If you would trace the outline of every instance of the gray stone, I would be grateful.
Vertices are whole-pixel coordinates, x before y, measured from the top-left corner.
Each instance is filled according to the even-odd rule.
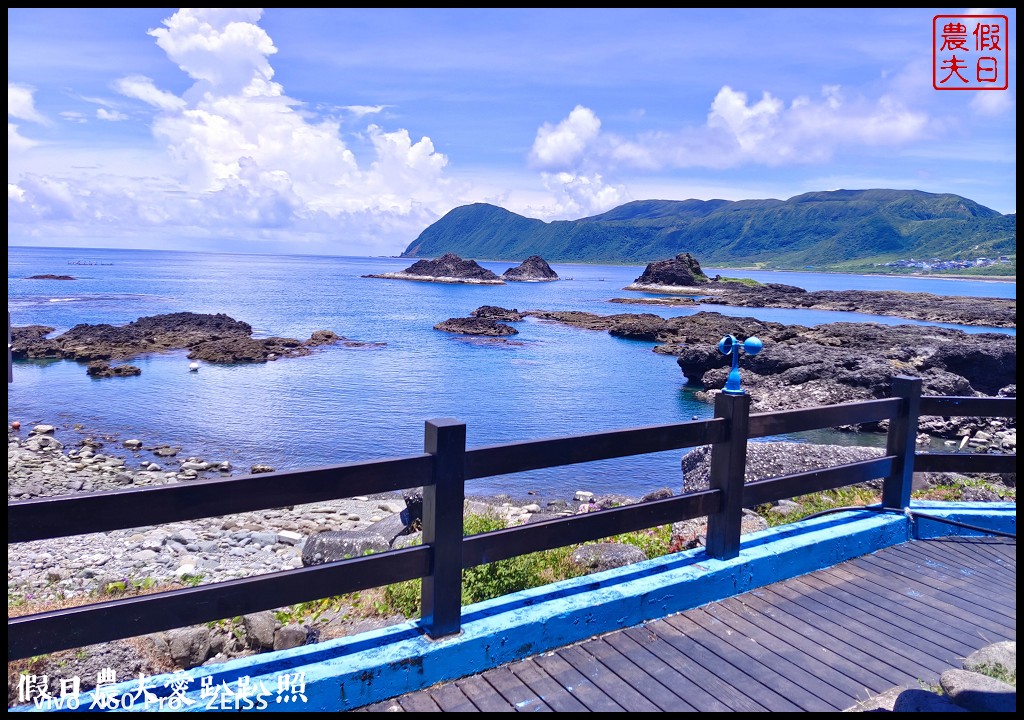
[[[374,523],[367,528],[366,532],[388,538],[388,544],[391,545],[396,537],[408,534],[410,531],[405,521],[405,515],[401,512],[388,516]]]
[[[952,702],[967,710],[977,712],[1016,712],[1016,689],[1007,683],[980,673],[964,670],[953,669],[942,673],[940,677],[940,686]]]
[[[675,551],[691,549],[706,545],[707,525],[707,515],[687,520],[673,523],[670,547]],[[769,527],[767,520],[752,511],[744,509],[741,521],[740,535],[764,530]]]
[[[283,530],[278,532],[278,541],[281,543],[293,546],[300,544],[303,538],[303,534],[290,530]]]
[[[309,537],[303,547],[302,556],[303,565],[309,566],[362,556],[370,552],[382,552],[390,549],[391,538],[376,534],[370,534],[364,531],[340,530],[338,531],[323,531]]]
[[[584,545],[574,550],[570,558],[571,562],[587,572],[598,572],[635,563],[648,559],[645,553],[635,546],[621,543],[603,542],[599,543]]]
[[[31,450],[52,450],[59,451],[63,449],[63,444],[50,435],[45,434],[41,434],[32,437],[25,443],[25,447]]]
[[[253,542],[257,543],[263,546],[265,546],[277,544],[278,540],[278,534],[275,532],[270,532],[263,531],[259,532],[254,532],[251,537]]]
[[[943,695],[915,688],[895,687],[887,691],[874,696],[849,708],[846,712],[894,712],[898,704],[902,712],[965,712],[963,708],[956,705]]]
[[[999,666],[1006,669],[1016,671],[1016,641],[1003,641],[989,645],[970,654],[963,662],[963,669],[978,672],[983,672],[987,669],[995,669]]]
[[[673,497],[673,493],[671,489],[667,488],[661,488],[661,489],[650,492],[640,498],[640,502],[646,502],[656,500],[665,499]]]
[[[273,648],[276,628],[276,619],[270,611],[263,611],[242,616],[243,624],[245,629],[248,646],[256,650]]]
[[[292,623],[284,626],[277,631],[274,638],[273,649],[278,650],[288,649],[301,646],[306,643],[307,633],[306,629],[300,625]]]
[[[880,448],[830,445],[820,445],[786,442],[750,442],[747,447],[747,462],[744,481],[748,483],[758,480],[803,472],[881,457],[885,452]],[[689,493],[708,489],[711,452],[710,446],[700,446],[683,456],[681,464],[684,477],[683,492]]]
[[[200,665],[206,660],[210,650],[210,631],[205,625],[173,629],[166,633],[167,641],[171,658],[175,665],[185,669],[189,669]]]

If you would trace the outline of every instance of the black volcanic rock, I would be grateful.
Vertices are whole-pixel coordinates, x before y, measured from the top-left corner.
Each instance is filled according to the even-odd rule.
[[[404,271],[409,274],[436,277],[448,277],[465,279],[488,280],[498,279],[497,275],[491,271],[480,266],[476,261],[463,259],[452,253],[447,253],[434,260],[419,260]]]
[[[705,275],[696,259],[690,253],[681,253],[672,259],[650,263],[642,274],[630,285],[625,289],[672,288],[679,288],[688,289],[710,282],[709,278]]]
[[[124,326],[79,324],[56,338],[45,337],[54,330],[44,326],[12,327],[12,359],[57,358],[86,362],[118,360],[176,349],[190,349],[189,357],[219,363],[260,362],[276,358],[307,355],[311,352],[302,341],[290,338],[252,339],[252,326],[223,314],[202,314],[182,312],[140,318]],[[323,338],[328,331],[318,331],[311,340]],[[106,372],[98,365],[95,373]]]
[[[461,282],[475,284],[504,284],[504,281],[491,271],[480,266],[476,261],[463,259],[452,253],[447,253],[434,260],[419,260],[403,271],[399,272],[367,275],[362,277],[393,279],[400,279],[454,283]]]
[[[68,275],[44,274],[30,276],[26,279],[38,279],[61,280],[65,281],[70,280],[75,280],[76,278],[72,276]]]
[[[433,329],[454,333],[497,337],[518,334],[518,330],[510,326],[492,319],[472,317],[468,318],[451,318],[435,325]]]
[[[101,378],[137,376],[141,374],[141,369],[136,366],[127,364],[116,366],[111,366],[107,361],[98,360],[90,363],[87,368],[87,374],[91,377]]]
[[[202,360],[212,363],[230,364],[237,363],[260,363],[283,357],[293,357],[310,355],[312,351],[301,341],[291,338],[274,337],[261,339],[255,339],[247,337],[230,337],[202,342],[194,346],[188,354],[189,359]]]
[[[767,412],[883,398],[890,396],[892,378],[897,375],[921,377],[924,395],[978,396],[1004,394],[1016,384],[1016,338],[1002,333],[968,333],[955,329],[914,325],[888,325],[842,322],[809,327],[789,325],[706,312],[666,319],[650,314],[621,314],[606,316],[570,311],[526,311],[523,315],[595,330],[603,330],[619,336],[657,342],[655,353],[675,356],[688,384],[697,388],[696,397],[709,400],[724,387],[730,370],[730,358],[718,352],[718,341],[727,334],[742,340],[755,335],[764,342],[763,351],[754,356],[741,355],[740,362],[743,389],[751,394],[753,412]],[[921,431],[949,439],[973,420],[969,418],[940,419],[924,417]],[[1015,418],[999,423],[999,427],[1015,427]]]
[[[720,283],[716,289],[708,288],[709,296],[702,298],[701,303],[707,305],[726,305],[736,307],[781,308],[810,308],[823,310],[896,316],[933,322],[1008,328],[1016,327],[1016,299],[937,295],[930,293],[889,290],[883,291],[855,290],[831,290],[807,291],[798,287],[772,283],[754,286],[728,282]]]
[[[516,309],[508,309],[496,306],[485,305],[478,308],[470,313],[470,317],[475,318],[484,318],[508,322],[517,322],[522,320],[522,314]]]
[[[510,268],[501,275],[507,281],[540,282],[559,280],[559,276],[555,273],[544,259],[537,255],[532,255],[516,267]]]

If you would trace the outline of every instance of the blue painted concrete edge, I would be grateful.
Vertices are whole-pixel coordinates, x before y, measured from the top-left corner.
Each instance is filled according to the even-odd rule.
[[[236,710],[329,711],[350,710],[484,670],[598,635],[677,613],[827,567],[913,539],[959,535],[1016,534],[1016,503],[966,503],[914,502],[907,513],[852,510],[817,517],[743,536],[740,555],[732,560],[712,560],[699,548],[463,607],[463,633],[454,637],[431,641],[416,621],[290,650],[266,653],[172,675],[163,675],[145,679],[151,700],[144,703],[136,680],[108,687],[105,694],[136,699],[133,710]],[[77,711],[97,711],[99,700],[92,692],[80,695]],[[951,525],[949,521],[986,529],[992,533]],[[248,697],[239,697],[239,687],[253,691]],[[13,711],[32,711],[38,708],[22,706]]]

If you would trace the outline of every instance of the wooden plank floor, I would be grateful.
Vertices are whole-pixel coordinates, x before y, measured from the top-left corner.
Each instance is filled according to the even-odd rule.
[[[590,712],[613,711],[839,711],[895,686],[933,685],[945,669],[958,668],[966,655],[993,642],[1016,639],[1016,539],[985,537],[911,541],[813,573],[635,627],[628,628],[359,709],[398,712],[557,711]]]

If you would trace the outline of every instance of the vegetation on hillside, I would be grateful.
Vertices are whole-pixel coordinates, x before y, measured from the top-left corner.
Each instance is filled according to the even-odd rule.
[[[879,264],[916,257],[959,260],[1016,255],[1016,215],[1004,215],[957,195],[880,189],[806,193],[787,200],[636,201],[596,216],[570,221],[545,222],[520,216],[496,206],[479,203],[456,208],[421,233],[405,250],[403,257],[434,257],[450,251],[466,258],[515,261],[536,254],[550,262],[647,263],[689,252],[708,265],[723,267],[760,267],[764,269],[811,269],[879,272]]]

